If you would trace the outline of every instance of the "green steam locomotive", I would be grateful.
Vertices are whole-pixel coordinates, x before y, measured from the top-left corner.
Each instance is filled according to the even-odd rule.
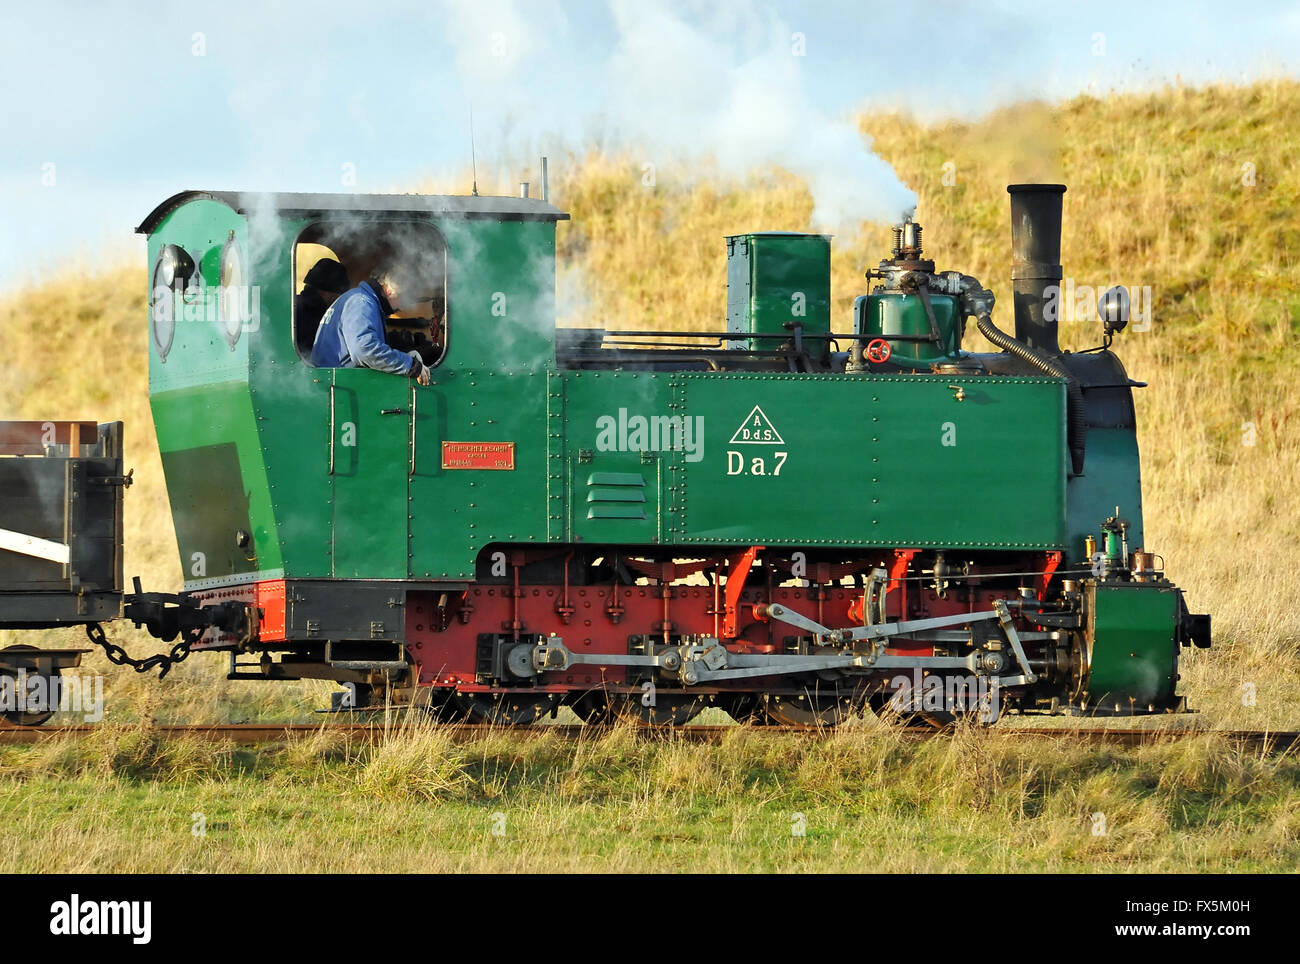
[[[904,221],[849,317],[832,324],[829,238],[777,231],[728,237],[726,324],[708,332],[556,327],[555,223],[569,217],[542,198],[184,192],[163,202],[137,229],[149,238],[149,392],[186,584],[176,595],[123,591],[120,566],[121,483],[101,486],[100,515],[117,513],[117,566],[100,564],[92,583],[76,562],[88,539],[65,520],[86,489],[69,481],[86,467],[121,480],[120,425],[94,428],[98,447],[58,440],[0,465],[5,491],[22,493],[0,527],[71,548],[67,564],[0,547],[0,624],[95,623],[120,615],[176,644],[169,658],[206,650],[227,653],[232,680],[330,679],[343,684],[338,709],[415,704],[440,717],[524,725],[568,705],[584,719],[678,726],[712,705],[745,722],[824,726],[867,711],[942,724],[963,717],[990,723],[1006,711],[1144,714],[1186,709],[1176,690],[1180,647],[1210,645],[1210,616],[1191,613],[1145,540],[1132,381],[1109,345],[1128,320],[1123,288],[1100,299],[1103,344],[1091,352],[1061,352],[1052,297],[1060,280],[1061,185],[1011,185],[1013,335],[994,324],[994,295],[973,276],[937,269],[924,253],[920,224]],[[310,362],[318,324],[295,303],[306,273],[322,258],[339,262],[356,282],[395,268],[417,280],[408,303],[385,320],[388,343],[417,351],[430,383],[363,367],[315,368]],[[970,322],[1000,351],[974,354],[961,348]],[[38,485],[36,468],[65,482]]]

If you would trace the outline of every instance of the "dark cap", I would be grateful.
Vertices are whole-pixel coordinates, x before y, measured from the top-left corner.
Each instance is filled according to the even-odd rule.
[[[350,287],[346,270],[338,261],[328,258],[322,258],[313,265],[304,278],[305,284],[332,293],[341,293]]]

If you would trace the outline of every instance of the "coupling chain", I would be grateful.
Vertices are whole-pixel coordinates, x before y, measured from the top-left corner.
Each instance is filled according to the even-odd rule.
[[[159,667],[159,680],[163,679],[174,665],[183,661],[190,655],[193,640],[183,638],[174,645],[168,653],[160,653],[139,659],[131,658],[122,647],[108,640],[103,627],[98,623],[89,623],[86,627],[86,633],[91,642],[104,650],[111,663],[132,667],[137,673],[144,673]]]

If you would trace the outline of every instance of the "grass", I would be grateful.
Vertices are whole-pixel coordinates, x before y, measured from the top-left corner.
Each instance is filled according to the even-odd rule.
[[[719,748],[618,742],[561,746],[506,737],[454,753],[428,735],[379,751],[322,746],[198,756],[196,762],[140,763],[110,737],[92,766],[78,749],[6,750],[0,800],[16,834],[5,856],[14,868],[210,869],[607,867],[612,869],[698,867],[703,847],[717,869],[877,868],[882,869],[1242,869],[1295,866],[1296,764],[1242,758],[1212,739],[1125,752],[1033,743],[1018,748],[995,734],[985,740],[908,747],[860,734],[813,745],[744,733]],[[1300,83],[1281,81],[1011,106],[977,121],[924,125],[900,113],[862,116],[878,151],[918,193],[928,252],[940,266],[978,275],[1001,299],[996,315],[1009,328],[1009,240],[1006,183],[1034,179],[1066,182],[1063,265],[1076,284],[1151,286],[1155,305],[1150,330],[1123,332],[1115,346],[1132,375],[1152,386],[1137,393],[1147,548],[1161,554],[1194,610],[1214,613],[1215,649],[1185,653],[1180,687],[1208,725],[1233,729],[1300,727],[1300,570],[1291,563],[1300,534],[1300,382],[1294,376],[1300,340],[1300,170],[1288,160],[1297,154]],[[579,151],[552,164],[553,194],[575,219],[558,227],[559,289],[563,323],[674,329],[719,328],[725,304],[724,235],[756,229],[808,230],[813,199],[787,171],[757,169],[744,181],[726,180],[704,165],[660,165],[655,187],[644,186],[639,156]],[[151,588],[177,588],[181,576],[147,401],[144,265],[79,270],[0,299],[7,358],[0,408],[7,418],[122,418],[137,483],[127,494],[127,570]],[[86,671],[106,673],[107,722],[311,719],[329,684],[228,684],[220,660],[195,656],[159,684],[90,655]],[[864,271],[887,252],[888,228],[870,224],[833,241],[833,313],[843,323]],[[231,828],[192,840],[187,814],[206,807]],[[117,626],[110,632],[134,654],[157,650],[157,641]],[[1065,325],[1062,342],[1077,350],[1097,343],[1093,325]],[[1085,818],[1094,811],[1110,813],[1111,835],[1093,839]],[[505,841],[483,829],[498,808],[509,817]],[[807,814],[808,837],[789,838],[794,811]],[[49,633],[49,642],[80,644],[77,633]],[[987,349],[972,331],[966,347]]]
[[[916,742],[885,726],[854,727],[822,740],[742,728],[718,745],[640,739],[625,729],[573,743],[550,735],[489,734],[462,742],[429,727],[406,724],[376,744],[351,744],[326,732],[283,747],[248,748],[159,739],[143,729],[108,727],[96,740],[0,749],[0,872],[123,872],[624,871],[648,872],[985,871],[1288,871],[1300,860],[1300,761],[1244,753],[1211,734],[1191,741],[1132,749],[1096,747],[1072,740],[1028,741],[995,732],[963,731],[951,739]]]

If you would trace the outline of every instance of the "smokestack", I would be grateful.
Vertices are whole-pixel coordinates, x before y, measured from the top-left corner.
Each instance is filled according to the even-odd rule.
[[[1013,184],[1006,189],[1010,195],[1013,258],[1012,269],[1015,339],[1053,354],[1059,354],[1058,320],[1044,318],[1045,289],[1060,282],[1062,275],[1060,252],[1063,195],[1067,187],[1059,184]]]

